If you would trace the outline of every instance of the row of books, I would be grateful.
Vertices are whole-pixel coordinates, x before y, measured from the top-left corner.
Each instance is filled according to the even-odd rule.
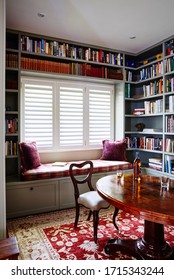
[[[163,62],[161,62],[163,61],[159,62],[148,67],[144,68],[140,70],[140,79],[141,81],[144,80],[155,77],[159,75],[162,75],[163,73]]]
[[[154,138],[144,136],[142,137],[126,137],[127,141],[127,148],[137,148],[151,150],[157,150],[162,151],[163,145],[163,140],[161,138],[157,138],[153,137]]]
[[[166,92],[173,92],[174,90],[174,77],[166,79]]]
[[[168,100],[168,109],[166,109],[166,112],[169,112],[174,113],[174,95],[169,95]]]
[[[164,61],[164,67],[165,73],[169,72],[174,71],[174,57],[171,57],[167,59]]]
[[[57,41],[51,41],[43,39],[37,39],[26,36],[22,35],[24,36],[21,36],[21,50],[24,51],[33,52],[39,54],[44,54],[58,56],[68,58],[79,59],[104,63],[107,63],[120,66],[123,65],[123,54],[119,53],[105,51],[101,49],[99,50],[80,46],[76,46],[72,44],[59,42]]]
[[[170,174],[174,174],[174,156],[172,155],[166,155],[165,158],[165,172],[169,173]]]
[[[5,155],[8,156],[17,155],[18,153],[18,147],[17,149],[18,145],[18,142],[12,140],[10,141],[6,141],[5,144]]]
[[[148,166],[153,169],[160,171],[162,171],[162,159],[160,158],[149,158],[148,162]]]
[[[6,133],[14,133],[18,132],[18,118],[15,118],[11,119],[6,119],[5,130],[6,128]]]
[[[157,80],[148,84],[143,85],[143,96],[146,97],[159,94],[163,93],[163,79],[158,79],[160,80]]]
[[[163,79],[160,79],[155,81],[148,83],[150,84],[145,84],[142,86],[143,96],[143,97],[147,97],[159,94],[162,94],[163,92]],[[130,83],[127,83],[125,86],[125,97],[130,98],[131,96],[131,87]]]
[[[165,151],[170,153],[174,153],[174,139],[170,138],[166,138],[165,141]]]
[[[163,111],[163,101],[162,99],[158,99],[155,101],[144,101],[145,114],[155,114],[162,113]]]
[[[122,71],[118,69],[114,68],[114,69],[101,66],[93,65],[84,63],[66,62],[57,62],[46,60],[37,59],[25,57],[22,57],[21,62],[21,68],[27,70],[43,71],[50,72],[66,74],[80,75],[85,76],[97,77],[102,78],[115,79],[122,80],[123,78]]]
[[[151,101],[144,101],[144,107],[142,108],[134,108],[133,113],[133,115],[138,115],[151,114],[155,114],[162,113],[163,111],[163,100],[161,99],[157,99],[159,100]]]
[[[143,85],[142,89],[143,91],[143,95],[139,97],[147,97],[155,95],[162,94],[163,92],[163,80],[161,79],[158,81],[153,82],[149,83],[151,84]],[[125,85],[125,97],[127,98],[131,98],[131,86],[129,83]]]
[[[130,82],[134,81],[135,82],[137,80],[135,75],[134,75],[133,71],[127,70],[125,68],[124,72],[124,76],[126,81]]]
[[[170,116],[165,116],[165,122],[166,132],[170,133],[174,133],[174,116],[172,115]]]
[[[13,53],[6,53],[6,67],[14,68],[18,68],[18,55]]]

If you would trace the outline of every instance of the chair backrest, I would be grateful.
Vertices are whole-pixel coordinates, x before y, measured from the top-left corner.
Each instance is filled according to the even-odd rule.
[[[74,189],[75,199],[77,199],[78,198],[80,193],[79,189],[79,185],[81,185],[85,183],[87,183],[88,187],[89,187],[90,191],[94,191],[94,189],[92,185],[91,181],[93,170],[93,162],[91,161],[85,161],[81,163],[72,163],[69,168],[70,177],[71,177],[73,183]],[[86,171],[85,178],[79,178],[78,173],[78,169],[84,168],[85,166]]]

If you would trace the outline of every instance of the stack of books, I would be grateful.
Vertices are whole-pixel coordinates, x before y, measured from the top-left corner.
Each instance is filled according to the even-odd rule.
[[[141,115],[145,114],[145,109],[143,108],[135,108],[133,112],[133,115]]]
[[[156,170],[162,171],[162,159],[158,158],[149,158],[149,167]]]

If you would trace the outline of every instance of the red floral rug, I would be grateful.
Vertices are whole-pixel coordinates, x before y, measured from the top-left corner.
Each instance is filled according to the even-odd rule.
[[[17,237],[20,253],[19,259],[30,260],[49,260],[53,259],[66,260],[102,260],[113,259],[113,258],[106,254],[104,250],[105,245],[109,239],[114,238],[137,239],[143,235],[144,225],[143,221],[132,215],[119,210],[117,218],[117,224],[119,228],[119,231],[115,229],[112,222],[113,208],[111,207],[107,210],[100,212],[100,217],[98,229],[98,242],[96,245],[93,240],[93,225],[92,221],[86,221],[87,215],[88,213],[86,209],[81,208],[80,218],[78,226],[75,230],[74,227],[74,223],[75,209],[63,210],[44,214],[29,216],[24,218],[14,219],[7,222],[8,231],[10,236],[14,235]],[[174,247],[174,226],[165,226],[165,239]],[[126,260],[135,259],[131,256],[118,252],[114,255],[114,259]]]

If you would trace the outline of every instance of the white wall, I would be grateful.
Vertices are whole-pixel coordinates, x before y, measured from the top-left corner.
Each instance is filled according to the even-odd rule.
[[[0,73],[0,124],[0,239],[2,239],[6,237],[6,202],[5,181],[5,41],[6,19],[6,4],[5,0],[0,0],[0,48],[1,52]]]
[[[65,151],[60,152],[60,151],[56,153],[57,152],[52,152],[45,153],[47,152],[42,153],[41,151],[40,155],[40,158],[42,163],[46,163],[58,161],[70,161],[85,160],[98,159],[101,157],[102,153],[102,149],[97,149],[97,150],[75,151]]]

